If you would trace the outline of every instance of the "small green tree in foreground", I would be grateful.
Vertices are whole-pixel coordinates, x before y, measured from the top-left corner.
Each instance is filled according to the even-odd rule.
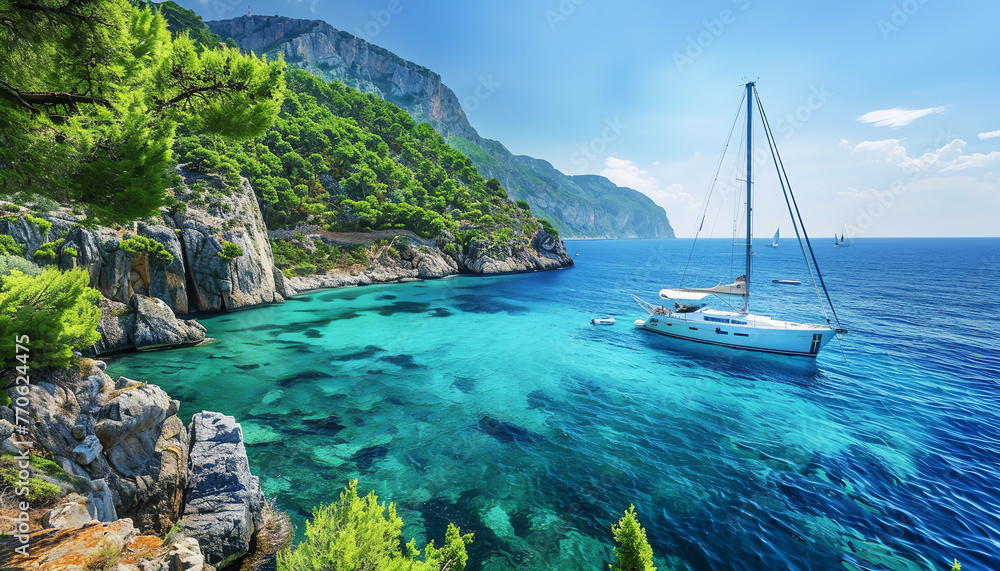
[[[357,493],[357,480],[353,480],[340,494],[339,502],[314,508],[313,519],[306,524],[305,539],[296,547],[280,552],[277,559],[279,571],[464,571],[467,560],[466,545],[472,542],[473,534],[462,535],[456,526],[449,524],[443,548],[435,548],[433,540],[426,546],[424,562],[414,559],[419,553],[414,539],[404,545],[402,541],[402,520],[397,516],[394,504],[381,504],[373,491],[361,499]]]
[[[85,270],[78,268],[64,273],[55,268],[50,268],[35,276],[16,271],[0,278],[0,371],[23,365],[32,368],[47,366],[69,367],[72,357],[72,351],[92,346],[101,337],[96,329],[102,313],[95,304],[102,294],[88,286],[90,278]],[[23,335],[28,337],[19,342],[30,351],[16,351],[16,340]]]
[[[652,566],[652,549],[646,538],[646,533],[639,523],[636,514],[634,505],[630,505],[616,525],[612,525],[612,532],[615,540],[621,546],[613,548],[616,562],[608,567],[613,571],[656,571],[656,567]]]

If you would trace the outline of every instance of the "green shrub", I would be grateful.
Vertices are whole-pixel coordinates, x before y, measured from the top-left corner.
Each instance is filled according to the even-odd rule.
[[[295,547],[278,553],[278,571],[351,570],[447,571],[464,571],[467,561],[466,545],[472,542],[473,534],[461,535],[460,530],[451,523],[447,528],[444,547],[437,549],[431,541],[426,547],[424,562],[414,559],[420,553],[412,539],[404,545],[402,541],[402,519],[397,516],[394,504],[380,504],[373,491],[363,498],[357,495],[357,480],[353,480],[341,493],[338,502],[313,509],[313,519],[306,524],[305,539]]]
[[[15,271],[28,275],[36,276],[42,272],[41,268],[24,258],[12,255],[0,255],[0,277],[6,276]]]
[[[646,533],[637,520],[634,504],[630,506],[618,523],[612,526],[612,532],[615,540],[621,547],[615,547],[613,551],[616,559],[615,563],[609,566],[611,571],[656,571],[656,567],[652,566],[652,550],[646,538]]]
[[[0,456],[0,487],[15,489],[25,487],[28,491],[26,498],[30,502],[54,496],[60,493],[60,487],[35,477],[30,477],[21,484],[19,461],[15,460],[13,455]],[[43,459],[30,455],[30,462],[33,472],[41,471],[36,468],[36,462]]]
[[[33,255],[33,258],[41,262],[54,262],[58,256],[58,251],[64,242],[64,239],[60,239],[55,241],[42,243]]]
[[[8,390],[0,389],[0,407],[10,406],[12,400],[9,394]]]
[[[446,243],[442,249],[442,252],[450,256],[454,256],[456,253],[456,246],[452,243]]]
[[[71,363],[73,351],[90,347],[101,337],[96,328],[102,314],[95,303],[101,296],[100,292],[89,287],[90,276],[84,269],[78,268],[64,273],[51,267],[36,276],[17,274],[8,275],[0,285],[0,370],[20,364],[16,359],[15,337],[30,332],[31,358],[27,364],[29,368],[49,366],[66,367]]]
[[[547,233],[553,235],[558,241],[559,237],[558,230],[546,219],[537,219],[541,225],[543,230]]]
[[[528,202],[522,200],[518,200],[517,202],[516,200],[516,205],[522,210],[524,210],[530,212],[531,210],[530,206]]]
[[[218,252],[218,255],[227,261],[231,261],[236,258],[243,255],[243,250],[238,244],[230,242],[222,242],[222,251]]]
[[[119,248],[122,250],[138,254],[145,254],[150,255],[162,261],[163,263],[168,264],[172,262],[174,257],[162,244],[149,238],[142,236],[137,236],[133,237],[127,237],[120,241]]]
[[[52,222],[44,219],[33,216],[29,214],[24,214],[25,218],[30,222],[38,226],[40,232],[43,236],[48,234],[52,226]]]
[[[15,242],[12,236],[6,235],[0,235],[0,255],[5,255],[22,256],[25,250],[24,246]]]

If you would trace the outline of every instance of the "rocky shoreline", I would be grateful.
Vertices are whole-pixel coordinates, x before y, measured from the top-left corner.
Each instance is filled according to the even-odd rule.
[[[12,406],[0,407],[0,452],[18,461],[29,477],[59,488],[50,498],[20,499],[12,511],[12,498],[3,498],[0,536],[0,569],[85,569],[100,555],[126,560],[124,569],[148,571],[172,569],[196,570],[228,564],[256,551],[255,540],[262,533],[290,536],[289,521],[267,507],[257,478],[250,473],[241,427],[233,417],[206,411],[195,413],[186,429],[179,416],[180,404],[156,386],[122,377],[114,380],[107,374],[104,362],[82,358],[70,369],[45,369],[34,372],[19,411]],[[13,383],[12,375],[0,380],[3,386]]]

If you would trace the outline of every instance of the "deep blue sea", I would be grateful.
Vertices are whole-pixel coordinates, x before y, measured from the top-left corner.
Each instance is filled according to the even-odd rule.
[[[998,298],[1000,239],[856,239],[849,248],[834,248],[830,239],[813,244],[841,320],[851,333],[831,342],[815,360],[703,347],[639,332],[631,322],[645,315],[629,296],[654,300],[660,288],[676,286],[687,265],[686,286],[713,285],[732,276],[729,240],[700,241],[701,254],[688,265],[691,240],[568,241],[577,267],[560,271],[487,278],[469,277],[318,292],[272,307],[201,319],[218,343],[206,347],[131,355],[110,362],[108,372],[157,384],[182,402],[182,419],[203,409],[234,415],[243,425],[252,467],[266,493],[301,526],[314,505],[334,500],[349,479],[398,507],[406,538],[441,540],[448,521],[475,533],[468,570],[599,570],[611,562],[611,527],[631,503],[645,527],[660,569],[938,570],[960,561],[963,571],[1000,570],[1000,358]],[[754,258],[753,309],[776,317],[816,320],[817,298],[795,242],[787,239],[776,249],[761,244]],[[590,326],[591,317],[616,316],[614,327]],[[801,286],[771,284],[771,279],[800,279]]]

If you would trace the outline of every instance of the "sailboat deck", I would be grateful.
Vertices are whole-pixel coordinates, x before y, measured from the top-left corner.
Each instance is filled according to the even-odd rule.
[[[690,314],[675,314],[671,316],[690,321],[694,318],[706,322],[760,328],[813,330],[820,329],[829,329],[829,326],[817,324],[805,324],[782,320],[773,319],[767,316],[754,314],[748,314],[704,308]]]

